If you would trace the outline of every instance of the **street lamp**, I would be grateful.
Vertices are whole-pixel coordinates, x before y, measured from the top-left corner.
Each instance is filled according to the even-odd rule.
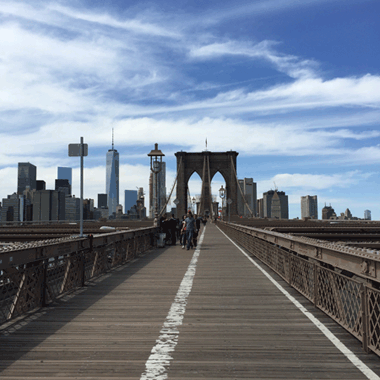
[[[195,210],[196,202],[196,198],[194,197],[192,198],[193,210],[193,214],[197,213],[196,212]]]
[[[226,195],[225,188],[223,188],[223,184],[219,190],[219,196],[222,200],[222,218],[223,216],[224,200]]]
[[[154,226],[158,228],[158,189],[157,187],[158,183],[158,179],[157,174],[161,171],[162,163],[162,157],[165,156],[161,151],[162,150],[158,150],[158,145],[156,142],[155,147],[155,149],[151,151],[148,155],[150,158],[150,168],[154,176],[155,192],[155,211]]]

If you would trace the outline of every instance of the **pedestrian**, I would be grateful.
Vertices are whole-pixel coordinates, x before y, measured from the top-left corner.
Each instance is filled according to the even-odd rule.
[[[186,249],[189,250],[192,245],[193,235],[196,230],[196,225],[195,220],[191,211],[188,211],[187,216],[186,220],[185,218],[186,235],[187,245]]]
[[[176,245],[176,239],[177,223],[177,219],[175,219],[174,214],[171,214],[171,217],[168,223],[169,223],[169,228],[171,236],[171,245]]]
[[[183,215],[182,219],[180,223],[180,242],[182,246],[182,249],[184,249],[186,244],[186,222],[185,224],[186,215]]]
[[[195,221],[195,225],[196,227],[193,236],[193,243],[194,247],[197,247],[197,241],[198,235],[200,231],[201,221],[195,213],[194,217]]]
[[[168,244],[171,239],[170,234],[170,228],[169,221],[167,217],[167,215],[166,213],[162,222],[162,231],[165,235],[164,241],[165,239],[165,244]]]

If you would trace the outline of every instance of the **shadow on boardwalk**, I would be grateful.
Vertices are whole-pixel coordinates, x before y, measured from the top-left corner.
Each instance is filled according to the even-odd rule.
[[[130,262],[114,268],[107,272],[87,282],[85,287],[77,289],[53,302],[47,307],[36,310],[0,326],[0,356],[1,360],[0,369],[0,374],[14,363],[23,358],[27,353],[32,351],[42,343],[91,307],[100,300],[107,296],[123,283],[150,264],[159,257],[168,251],[171,247],[167,247],[163,249],[153,249],[141,255],[136,259]]]

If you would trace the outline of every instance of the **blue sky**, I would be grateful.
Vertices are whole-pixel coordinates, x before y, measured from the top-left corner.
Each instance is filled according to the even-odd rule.
[[[320,217],[325,202],[332,205],[338,214],[348,207],[355,216],[362,217],[365,209],[370,209],[374,219],[380,219],[380,201],[378,196],[380,152],[380,49],[379,2],[375,0],[333,0],[189,1],[132,2],[126,1],[3,1],[0,5],[0,199],[17,190],[17,163],[28,161],[37,166],[37,177],[46,181],[48,188],[53,188],[58,166],[73,166],[73,192],[79,196],[79,159],[67,157],[67,144],[79,142],[81,135],[89,145],[89,155],[85,160],[85,197],[94,198],[105,191],[105,158],[111,143],[111,130],[115,128],[115,148],[120,152],[120,198],[124,189],[148,188],[149,166],[147,155],[156,141],[166,155],[168,192],[175,178],[175,152],[180,150],[194,152],[204,150],[206,137],[210,151],[238,150],[238,177],[253,177],[258,186],[258,196],[276,186],[289,195],[289,212],[291,219],[300,215],[300,196],[318,195]],[[194,176],[189,184],[192,195],[200,192],[200,180]],[[214,194],[223,182],[219,174],[212,183]]]

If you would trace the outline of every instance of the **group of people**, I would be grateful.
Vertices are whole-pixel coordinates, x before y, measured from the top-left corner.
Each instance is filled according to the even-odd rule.
[[[182,247],[182,249],[188,249],[197,247],[197,240],[199,232],[201,228],[201,223],[206,226],[207,220],[205,217],[198,217],[196,214],[194,216],[190,210],[186,215],[183,216],[181,221],[175,218],[173,213],[170,217],[161,217],[160,221],[160,225],[162,232],[166,234],[165,243],[168,245],[176,245],[176,241],[179,240]]]

